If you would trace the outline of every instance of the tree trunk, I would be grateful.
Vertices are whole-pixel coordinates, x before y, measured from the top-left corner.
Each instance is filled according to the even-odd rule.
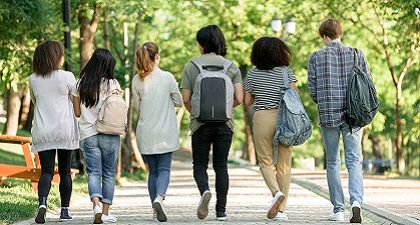
[[[109,50],[111,50],[110,38],[109,31],[108,14],[107,10],[104,10],[103,14],[104,26],[104,32],[103,36],[105,44],[105,48]]]
[[[19,126],[23,128],[28,121],[29,117],[30,107],[31,104],[30,93],[29,87],[26,87],[23,91],[23,95],[21,99],[21,104],[19,116]]]
[[[89,9],[87,4],[80,4],[78,7],[79,10],[78,19],[80,26],[79,53],[80,51],[80,69],[84,66],[91,56],[93,52],[95,34],[98,26],[99,12],[100,5],[96,3],[93,10],[94,12],[90,21],[87,16]]]
[[[402,137],[401,120],[401,116],[400,101],[402,93],[401,87],[401,83],[400,82],[397,86],[397,90],[396,107],[396,153],[396,157],[398,173],[400,174],[404,174],[405,165],[404,164],[404,160],[402,152]]]
[[[372,142],[372,153],[375,159],[382,159],[381,145],[381,141],[380,138],[378,134],[372,134],[374,135],[369,135],[369,137],[368,137]]]
[[[127,91],[130,92],[124,94],[129,95],[128,118],[128,122],[127,126],[128,126],[127,134],[124,141],[124,145],[122,146],[121,157],[121,171],[126,172],[131,171],[132,167],[132,163],[133,155],[135,160],[138,164],[138,168],[146,169],[146,164],[145,164],[137,147],[135,133],[133,129],[133,97],[131,91]],[[140,30],[140,25],[142,16],[142,12],[139,12],[138,16],[138,20],[136,24],[134,38],[133,53],[134,51],[133,58],[133,62],[135,61],[135,52],[138,46],[138,38]],[[132,70],[130,74],[129,78],[130,82],[136,73],[135,64],[133,63]]]
[[[19,112],[21,104],[20,93],[20,91],[15,91],[13,87],[12,87],[8,90],[7,99],[7,118],[6,116],[7,121],[6,121],[4,129],[2,133],[6,135],[9,135],[14,136],[17,134],[19,121]]]

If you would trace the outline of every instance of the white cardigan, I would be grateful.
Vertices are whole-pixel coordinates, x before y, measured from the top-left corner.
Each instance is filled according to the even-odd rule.
[[[139,117],[136,132],[137,145],[141,153],[146,155],[155,154],[162,154],[178,150],[180,147],[178,129],[177,125],[175,107],[182,107],[182,100],[178,85],[174,77],[171,73],[164,71],[157,67],[155,67],[151,74],[145,77],[144,81],[140,80],[138,75],[134,76],[132,83],[132,90],[134,101],[134,107],[140,113]]]
[[[32,146],[31,151],[36,152],[54,149],[60,149],[73,150],[79,148],[79,140],[77,122],[74,112],[73,107],[71,90],[75,82],[75,76],[70,72],[61,70],[57,70],[52,72],[51,76],[45,77],[39,76],[35,74],[31,74],[29,78],[30,95],[35,107],[34,110],[34,120],[32,130]]]

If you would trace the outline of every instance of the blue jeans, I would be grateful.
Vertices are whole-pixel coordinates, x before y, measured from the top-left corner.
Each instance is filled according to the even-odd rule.
[[[227,195],[229,186],[229,177],[227,167],[228,156],[232,139],[233,133],[227,125],[223,123],[224,124],[207,124],[203,125],[194,132],[192,136],[193,175],[201,195],[207,190],[210,190],[208,182],[208,176],[207,171],[209,159],[210,146],[212,145],[213,155],[213,168],[215,172],[215,182],[216,196],[217,198],[215,207],[217,212],[225,212],[226,210]]]
[[[86,167],[86,171],[88,175],[88,186],[90,198],[99,197],[102,203],[112,204],[115,183],[117,162],[120,143],[120,136],[118,135],[97,134],[82,140],[80,144],[81,149],[84,155]]]
[[[327,178],[330,196],[330,200],[334,207],[334,212],[345,212],[345,199],[340,177],[340,170],[341,162],[339,145],[340,133],[342,134],[344,147],[345,162],[348,173],[348,188],[350,196],[350,203],[357,201],[362,205],[364,192],[363,185],[363,176],[360,162],[361,146],[361,130],[351,133],[347,124],[345,124],[339,127],[326,127],[321,125],[321,131],[325,147],[327,162],[326,161],[327,169]]]
[[[152,204],[157,195],[165,196],[169,184],[170,178],[170,172],[172,160],[172,152],[168,152],[170,153],[159,154],[147,155],[143,155],[148,166],[149,170],[148,182],[148,186],[149,196]]]

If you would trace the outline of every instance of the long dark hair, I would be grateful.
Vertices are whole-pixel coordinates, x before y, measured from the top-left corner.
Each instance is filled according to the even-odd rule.
[[[109,84],[109,79],[114,79],[114,69],[116,61],[109,50],[101,48],[97,48],[89,60],[82,69],[79,74],[80,80],[78,85],[78,89],[80,97],[81,103],[85,105],[88,108],[94,107],[98,103],[99,99],[101,83],[104,78]]]
[[[272,37],[262,37],[256,41],[253,45],[251,55],[251,63],[259,69],[264,70],[270,70],[275,67],[282,66],[289,66],[292,60],[293,52],[289,48],[283,41],[278,38]]]
[[[225,56],[227,53],[226,42],[223,33],[219,27],[215,25],[209,25],[207,26],[202,28],[197,32],[196,37],[197,42],[203,47],[204,51],[205,54],[213,52],[217,54],[218,55]]]

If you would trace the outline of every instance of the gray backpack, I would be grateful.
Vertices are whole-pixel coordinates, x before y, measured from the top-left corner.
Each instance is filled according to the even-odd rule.
[[[282,71],[284,83],[285,88],[283,97],[280,99],[278,117],[277,121],[276,132],[273,139],[275,150],[274,152],[276,160],[277,155],[278,143],[279,141],[287,146],[295,146],[303,144],[307,140],[309,139],[312,133],[312,129],[311,122],[301,101],[299,94],[294,90],[290,88],[288,78],[286,67],[282,67]]]
[[[232,62],[228,60],[225,61],[222,67],[213,65],[202,65],[201,61],[197,58],[196,58],[191,61],[199,70],[199,74],[196,79],[192,95],[191,102],[192,109],[191,110],[191,116],[200,122],[207,123],[219,123],[226,122],[233,117],[234,90],[233,83],[230,77],[226,74]]]
[[[358,64],[358,56],[359,54],[357,49],[354,49],[354,66],[353,73],[349,79],[346,98],[347,98],[347,111],[345,115],[345,119],[351,131],[356,131],[362,127],[366,126],[372,121],[376,114],[379,108],[379,101],[377,97],[376,90],[373,82],[370,76],[363,71],[361,69]]]
[[[127,113],[128,109],[124,100],[119,94],[111,94],[104,100],[100,108],[98,117],[96,125],[98,133],[117,135],[121,135],[125,134],[127,126]]]

